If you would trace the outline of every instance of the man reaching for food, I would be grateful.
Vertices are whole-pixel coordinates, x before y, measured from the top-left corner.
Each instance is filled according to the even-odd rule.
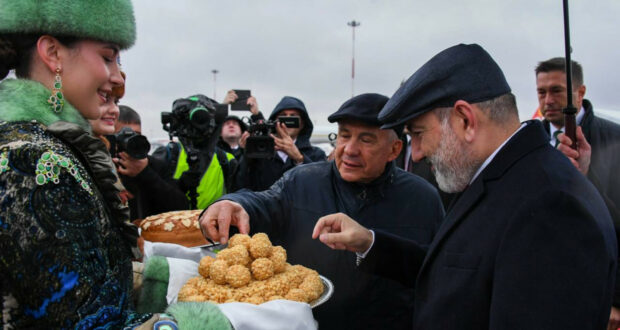
[[[237,226],[242,233],[266,232],[275,244],[280,244],[288,251],[288,262],[312,268],[333,282],[335,289],[331,299],[313,311],[321,329],[352,329],[371,328],[411,329],[412,324],[413,290],[395,281],[357,271],[355,255],[344,251],[334,251],[311,237],[316,220],[327,214],[340,212],[359,220],[364,226],[371,226],[415,241],[424,247],[430,243],[443,217],[443,208],[436,189],[422,179],[395,167],[392,161],[400,154],[402,143],[398,137],[403,128],[381,130],[377,115],[389,98],[378,94],[362,94],[347,101],[327,120],[338,123],[338,135],[334,161],[312,163],[291,169],[269,189],[261,192],[240,192],[226,195],[208,208],[200,218],[201,225],[212,239],[227,243],[230,225]]]

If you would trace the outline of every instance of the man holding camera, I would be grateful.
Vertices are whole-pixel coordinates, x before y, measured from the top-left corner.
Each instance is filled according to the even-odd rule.
[[[168,182],[174,185],[183,194],[187,197],[187,209],[205,208],[212,202],[228,191],[231,191],[232,177],[236,170],[237,163],[232,154],[225,152],[216,146],[220,133],[221,127],[227,112],[218,107],[217,102],[203,95],[198,94],[185,98],[178,99],[173,102],[172,112],[162,112],[162,124],[171,137],[177,137],[180,142],[170,142],[167,146],[158,148],[153,154],[153,158],[159,160],[164,166],[161,171]]]
[[[189,204],[184,194],[169,182],[164,179],[163,170],[165,166],[160,160],[146,155],[150,146],[147,140],[146,149],[135,148],[131,141],[137,140],[141,137],[146,141],[145,137],[141,135],[141,120],[139,114],[128,106],[119,105],[120,113],[115,126],[115,135],[109,139],[112,143],[111,152],[121,180],[126,189],[125,193],[129,203],[131,220],[142,219],[148,216],[168,211],[186,209]]]
[[[236,188],[246,188],[256,191],[266,190],[287,171],[297,165],[327,160],[323,150],[310,144],[310,138],[313,130],[313,126],[303,102],[295,97],[285,96],[276,106],[270,116],[268,122],[264,123],[262,114],[253,115],[254,124],[248,129],[253,132],[253,125],[274,125],[275,134],[270,132],[269,136],[273,141],[274,152],[264,157],[252,158],[247,151],[260,151],[266,149],[263,145],[258,145],[257,148],[252,147],[253,136],[247,131],[242,138],[246,143],[246,153],[239,162],[239,169],[236,179]],[[288,124],[280,121],[286,120]]]
[[[228,115],[223,122],[220,138],[217,145],[219,148],[229,153],[233,154],[236,159],[240,159],[243,154],[246,136],[242,135],[247,131],[247,126],[238,116]],[[252,118],[256,118],[259,113],[255,97],[249,95],[247,99],[241,99],[235,90],[229,90],[222,104],[232,104],[236,102],[244,104],[252,114]]]
[[[329,117],[329,122],[338,122],[338,135],[334,161],[306,164],[291,169],[268,190],[259,192],[245,191],[226,195],[219,201],[211,205],[200,219],[201,225],[212,239],[226,243],[231,223],[242,232],[266,232],[275,244],[281,244],[286,250],[291,264],[300,264],[316,270],[334,283],[335,291],[330,300],[312,311],[321,329],[411,329],[413,307],[413,291],[396,282],[357,271],[355,256],[342,251],[333,251],[310,237],[316,220],[327,213],[338,212],[361,218],[366,225],[378,226],[389,232],[414,240],[422,245],[429,245],[443,217],[443,207],[436,190],[425,180],[396,167],[392,161],[399,155],[402,145],[397,133],[403,128],[382,130],[376,116],[389,98],[378,94],[361,94],[344,103],[339,110]]]

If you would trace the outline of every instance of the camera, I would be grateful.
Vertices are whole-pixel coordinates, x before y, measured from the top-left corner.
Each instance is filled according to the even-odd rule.
[[[245,156],[249,158],[269,158],[273,157],[275,151],[274,148],[274,141],[270,134],[274,134],[276,131],[276,121],[261,121],[257,122],[253,122],[249,123],[248,131],[250,135],[246,141],[245,152]],[[277,118],[277,122],[283,123],[290,128],[300,128],[300,117],[294,116],[282,116]],[[243,118],[248,121],[247,117]]]
[[[209,139],[216,131],[218,127],[224,120],[227,115],[227,107],[221,107],[213,100],[203,95],[198,94],[187,98],[176,99],[173,103],[172,112],[161,112],[161,121],[163,125],[163,129],[169,133],[170,137],[177,136],[180,140],[201,141]]]
[[[142,159],[146,158],[150,149],[150,144],[145,136],[137,133],[129,127],[123,127],[120,131],[112,135],[107,136],[107,138],[110,142],[110,153],[117,157],[120,152],[126,152],[131,157],[135,159]]]
[[[275,123],[271,121],[263,122],[253,122],[249,124],[248,131],[250,135],[247,139],[244,153],[247,158],[271,158],[274,153],[274,139],[269,135],[275,132]]]

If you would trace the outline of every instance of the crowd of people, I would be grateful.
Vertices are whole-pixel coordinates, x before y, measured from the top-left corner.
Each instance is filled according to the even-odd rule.
[[[334,283],[335,293],[327,302],[312,311],[321,329],[556,329],[620,329],[620,274],[617,268],[620,221],[620,184],[614,170],[620,167],[620,126],[596,116],[586,93],[582,66],[571,61],[573,103],[577,109],[576,142],[565,135],[563,109],[568,105],[565,58],[554,58],[539,62],[534,74],[542,120],[519,121],[516,101],[500,67],[481,46],[460,44],[446,49],[427,61],[390,97],[374,93],[360,94],[346,101],[326,119],[338,125],[335,148],[329,159],[323,150],[311,144],[313,125],[303,100],[285,95],[265,119],[254,95],[243,100],[252,114],[248,121],[221,111],[240,99],[232,89],[221,103],[200,94],[175,99],[164,123],[174,141],[149,153],[138,110],[122,104],[127,76],[121,70],[119,52],[132,46],[137,35],[130,0],[101,1],[95,4],[46,2],[55,10],[41,12],[36,1],[0,0],[0,268],[0,295],[3,328],[195,328],[197,323],[224,330],[231,326],[211,303],[177,303],[154,313],[136,313],[131,261],[139,258],[138,231],[131,221],[173,210],[201,209],[200,224],[206,236],[225,245],[232,230],[250,234],[263,232],[288,251],[288,261],[315,269]],[[112,18],[115,24],[99,24],[92,16]],[[6,78],[11,70],[18,79]]]

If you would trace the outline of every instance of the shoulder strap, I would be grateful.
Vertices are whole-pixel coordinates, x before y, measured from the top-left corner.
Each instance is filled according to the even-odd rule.
[[[215,149],[220,166],[222,169],[225,180],[228,180],[229,168],[228,163],[228,159],[225,152],[217,146]]]
[[[227,153],[221,149],[216,147],[215,151],[224,177],[224,182],[227,192],[232,192],[234,187],[235,177],[237,172],[238,166],[238,162],[231,153]]]

